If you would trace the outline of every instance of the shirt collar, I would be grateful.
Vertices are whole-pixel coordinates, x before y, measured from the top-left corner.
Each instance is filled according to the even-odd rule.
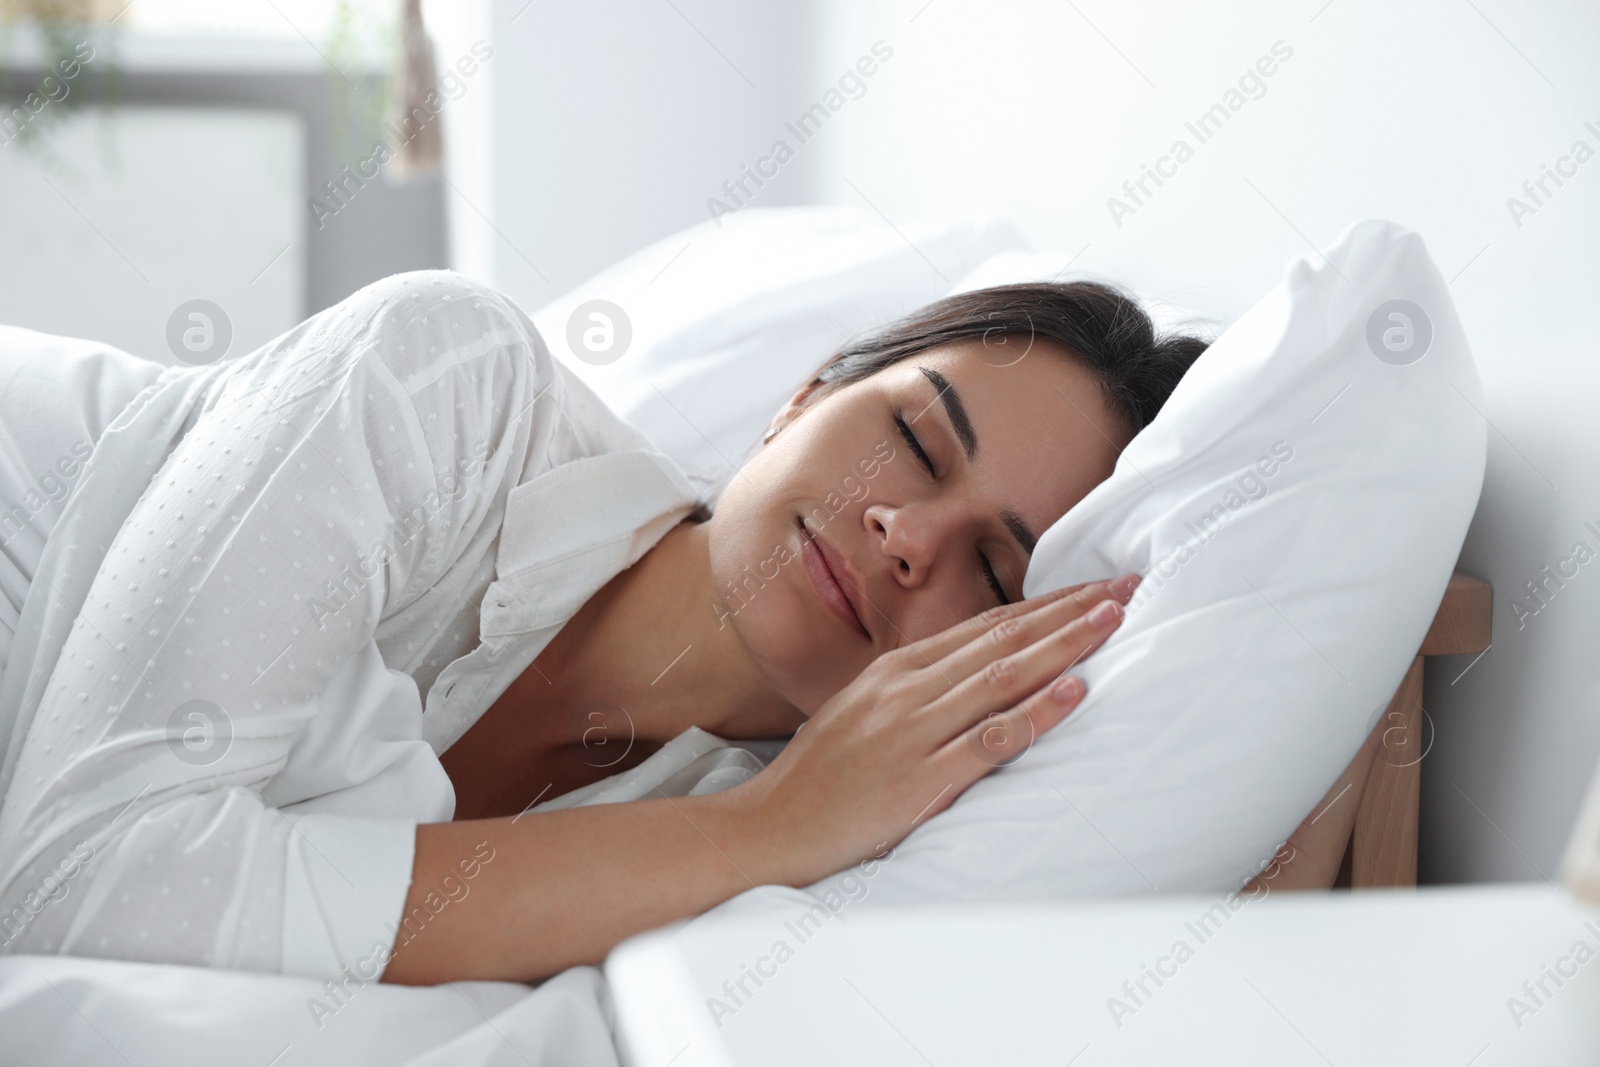
[[[487,593],[482,621],[482,636],[525,633],[567,620],[612,576],[636,562],[696,506],[696,496],[686,477],[667,456],[651,450],[632,449],[581,458],[561,465],[515,487],[508,496],[496,563],[497,579]]]
[[[423,735],[437,754],[451,746],[531,664],[557,631],[611,578],[637,561],[697,505],[697,498],[689,482],[669,458],[652,450],[635,448],[575,459],[514,487],[508,496],[496,558],[497,579],[486,589],[479,613],[479,644],[472,652],[447,666],[427,695]]]

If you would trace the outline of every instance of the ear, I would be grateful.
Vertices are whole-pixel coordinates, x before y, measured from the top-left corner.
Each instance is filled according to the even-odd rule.
[[[777,434],[796,420],[804,409],[806,402],[823,383],[818,379],[813,379],[793,394],[785,406],[776,413],[762,439],[763,444],[770,442]]]

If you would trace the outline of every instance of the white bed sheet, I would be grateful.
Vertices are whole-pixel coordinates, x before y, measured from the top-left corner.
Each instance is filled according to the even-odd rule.
[[[339,1005],[315,979],[76,957],[0,957],[0,1059],[18,1065],[213,1067],[219,1064],[280,1067],[394,1065],[469,1067],[552,1064],[612,1067],[618,1063],[612,1035],[612,1007],[601,973],[593,967],[572,968],[536,988],[510,983],[478,982],[419,988],[371,984],[352,988]]]
[[[261,973],[72,957],[0,956],[0,1063],[119,1067],[237,1064],[259,1067],[406,1065],[413,1067],[500,1067],[557,1064],[567,1067],[618,1067],[612,1002],[601,972],[595,967],[573,967],[535,987],[516,983],[466,982],[420,988],[356,982],[343,988],[313,979]],[[753,776],[776,751],[772,743],[729,743],[693,726],[634,768],[529,809],[535,811],[635,800],[658,789],[669,795],[690,795],[729,788]]]

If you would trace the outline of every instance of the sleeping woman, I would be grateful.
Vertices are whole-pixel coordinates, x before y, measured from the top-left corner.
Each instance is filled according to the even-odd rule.
[[[528,318],[499,293],[445,272],[400,275],[368,287],[251,354],[218,366],[163,369],[106,349],[24,347],[21,331],[0,332],[0,496],[82,440],[94,447],[69,493],[1,515],[0,584],[9,621],[0,631],[0,940],[6,952],[61,953],[335,977],[359,959],[394,983],[537,978],[601,958],[623,937],[701,912],[757,884],[805,886],[892,846],[1033,736],[1060,723],[1085,696],[1072,669],[1117,629],[1138,579],[1132,574],[1024,601],[1020,592],[1036,537],[1110,474],[1120,451],[1153,417],[1205,343],[1156,335],[1140,306],[1111,288],[1086,283],[1018,285],[951,296],[842,350],[775,415],[763,444],[708,511],[681,472],[552,358]],[[694,726],[726,739],[792,739],[765,769],[724,790],[553,810],[535,806],[635,764]],[[1350,803],[1299,829],[1275,887],[1331,885],[1354,816]],[[1371,742],[1334,789],[1365,778]]]

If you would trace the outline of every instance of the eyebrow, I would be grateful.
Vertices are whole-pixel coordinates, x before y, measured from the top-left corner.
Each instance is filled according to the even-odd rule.
[[[937,371],[926,367],[918,368],[938,392],[937,399],[942,402],[955,433],[966,457],[969,461],[975,457],[978,446],[976,435],[963,403],[948,379]]]
[[[1037,538],[1028,525],[1015,511],[1007,510],[1001,513],[1002,521],[1027,554],[1031,557],[1037,542]]]
[[[920,366],[919,369],[938,392],[937,398],[944,406],[954,431],[968,460],[972,460],[976,454],[978,445],[974,428],[959,395],[947,378],[935,370]],[[1037,537],[1026,522],[1014,511],[1008,509],[1001,513],[1001,520],[1027,555],[1031,556],[1037,543]]]

